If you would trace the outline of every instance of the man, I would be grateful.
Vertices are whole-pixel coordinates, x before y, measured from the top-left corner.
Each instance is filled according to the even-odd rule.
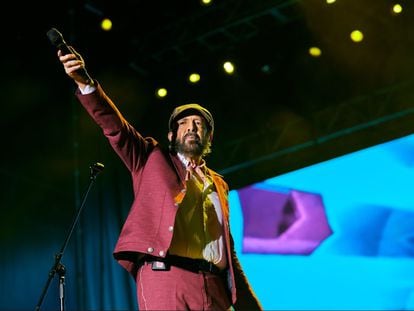
[[[58,56],[68,76],[74,80],[78,87],[76,91],[77,98],[92,118],[101,128],[112,147],[125,164],[132,176],[134,200],[114,250],[114,257],[136,280],[138,305],[140,310],[227,310],[232,309],[261,310],[260,304],[250,287],[235,253],[229,226],[228,186],[221,176],[205,166],[204,156],[209,153],[214,131],[214,121],[210,112],[202,106],[195,104],[182,105],[174,109],[169,120],[168,138],[170,145],[168,150],[161,148],[153,137],[144,137],[127,121],[104,91],[99,83],[89,78],[82,57],[72,49],[73,53],[65,54],[58,50]]]

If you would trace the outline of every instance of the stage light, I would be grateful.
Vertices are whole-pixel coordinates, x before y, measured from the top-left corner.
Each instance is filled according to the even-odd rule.
[[[235,68],[232,62],[228,61],[226,61],[225,63],[224,61],[223,67],[226,73],[229,74],[233,74],[235,70]]]
[[[112,21],[108,18],[104,18],[101,22],[101,28],[105,31],[110,31],[112,28]]]
[[[158,88],[160,89],[157,89],[156,93],[157,97],[162,98],[166,97],[168,92],[167,93],[167,89],[163,88]]]
[[[310,55],[314,57],[319,57],[321,55],[321,51],[320,48],[316,47],[310,47],[309,50],[308,49]]]
[[[189,82],[194,83],[196,83],[200,81],[200,75],[197,73],[193,73],[191,74],[190,74],[188,78]]]
[[[399,4],[394,4],[392,8],[392,13],[396,14],[400,14],[401,13],[403,9],[401,5]]]
[[[355,30],[351,32],[350,37],[352,41],[357,42],[361,42],[363,40],[364,36],[362,32],[358,30]]]
[[[328,4],[331,4],[337,1],[335,0],[326,0],[327,5]]]
[[[211,5],[212,4],[212,0],[200,0],[201,5],[206,6]]]

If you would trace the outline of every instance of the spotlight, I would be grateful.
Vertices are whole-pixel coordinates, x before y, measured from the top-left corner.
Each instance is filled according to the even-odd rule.
[[[200,0],[201,5],[206,6],[211,5],[212,4],[212,0]]]
[[[190,74],[188,78],[189,82],[194,83],[196,83],[200,81],[200,75],[197,73],[193,73],[191,74]]]
[[[235,68],[232,62],[228,61],[226,61],[225,63],[224,61],[223,67],[226,73],[230,75],[234,73],[235,69]]]
[[[310,55],[314,57],[318,57],[320,56],[322,52],[321,52],[320,48],[316,47],[310,47],[309,50],[308,49]]]
[[[105,31],[110,31],[112,28],[112,21],[108,18],[104,18],[101,22],[101,28]]]
[[[362,32],[358,30],[355,30],[351,32],[350,37],[352,41],[357,42],[361,42],[363,40],[364,36]]]
[[[399,4],[394,4],[392,7],[392,13],[396,15],[400,14],[400,12],[401,14],[403,9],[402,6]]]
[[[167,93],[167,89],[163,88],[159,88],[158,90],[157,88],[156,94],[158,98],[162,98],[166,97],[168,92]]]

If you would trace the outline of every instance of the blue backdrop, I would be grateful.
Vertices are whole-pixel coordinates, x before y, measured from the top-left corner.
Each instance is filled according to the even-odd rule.
[[[288,191],[292,189],[322,194],[328,219],[334,233],[318,248],[309,256],[267,254],[243,254],[241,249],[243,217],[237,189],[231,192],[231,223],[242,264],[266,310],[414,310],[414,135],[386,143],[263,181],[254,186],[279,191]]]

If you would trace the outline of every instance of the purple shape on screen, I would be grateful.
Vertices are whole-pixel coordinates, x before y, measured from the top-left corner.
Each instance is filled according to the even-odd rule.
[[[328,237],[333,233],[327,219],[321,195],[312,193],[295,190],[291,190],[287,192],[282,192],[270,189],[262,189],[252,186],[238,190],[244,220],[243,233],[243,241],[242,252],[247,253],[292,254],[310,254]]]

